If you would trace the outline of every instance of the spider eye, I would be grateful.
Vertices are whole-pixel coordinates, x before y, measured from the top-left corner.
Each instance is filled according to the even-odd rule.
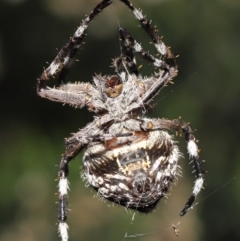
[[[111,78],[106,80],[105,87],[105,91],[108,97],[113,98],[114,98],[120,95],[122,91],[123,85],[121,79],[117,76],[112,76]]]

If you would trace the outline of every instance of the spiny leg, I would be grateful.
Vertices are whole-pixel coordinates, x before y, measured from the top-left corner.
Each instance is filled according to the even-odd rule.
[[[132,49],[139,54],[142,59],[148,62],[154,64],[152,65],[160,69],[160,71],[155,75],[157,76],[148,79],[143,81],[145,82],[149,81],[148,82],[150,83],[145,83],[149,86],[148,87],[142,97],[143,103],[146,104],[150,104],[148,103],[152,101],[152,99],[165,85],[177,75],[177,66],[172,67],[174,68],[169,68],[168,64],[164,61],[156,58],[152,55],[147,52],[145,52],[141,46],[125,29],[121,28],[120,27],[119,32],[121,32],[121,35],[127,40],[125,40]]]
[[[157,50],[160,54],[168,59],[174,59],[174,57],[171,52],[170,50],[164,43],[158,35],[157,33],[157,29],[151,26],[151,21],[147,20],[143,15],[141,11],[136,8],[127,0],[119,0],[121,1],[130,9],[136,18],[137,19],[139,20],[142,27],[147,33],[151,38]],[[174,63],[172,64],[175,64],[175,60]]]
[[[165,64],[160,60],[156,58],[150,54],[144,51],[139,43],[132,37],[130,33],[128,33],[125,29],[120,27],[119,29],[119,33],[122,47],[123,55],[127,58],[122,58],[123,62],[126,59],[127,65],[131,72],[132,73],[136,73],[134,74],[138,75],[138,70],[136,64],[135,58],[133,52],[134,51],[138,53],[143,59],[153,64],[154,66],[162,68],[165,68]]]
[[[75,134],[69,138],[65,140],[66,151],[65,152],[62,156],[59,167],[58,176],[59,182],[58,186],[59,190],[58,189],[59,196],[58,213],[59,231],[62,241],[68,241],[68,225],[66,224],[68,207],[67,198],[68,194],[69,184],[67,178],[69,172],[68,165],[71,160],[76,156],[78,155],[81,150],[83,150],[86,145],[93,140],[95,139],[91,137],[89,137],[89,132],[96,126],[96,122],[92,122]]]
[[[38,80],[38,87],[37,85],[38,90],[45,86],[45,81],[56,74],[59,73],[59,84],[60,84],[64,83],[67,72],[74,59],[74,57],[86,33],[86,29],[88,28],[89,23],[93,20],[96,15],[113,2],[113,0],[103,0],[102,2],[97,5],[89,15],[88,17],[84,19],[82,23],[78,28],[74,34],[70,39],[63,47],[59,52],[53,61],[50,65],[46,70],[44,70],[42,74]]]
[[[89,83],[67,83],[55,88],[46,87],[42,88],[38,91],[38,95],[49,100],[59,102],[65,104],[63,105],[68,104],[77,108],[82,108],[86,106],[92,111],[97,113],[98,112],[104,111],[104,107],[103,102],[104,102],[104,98],[99,91],[99,90]],[[98,76],[95,76],[94,80],[97,80]]]
[[[66,222],[67,218],[68,207],[68,203],[67,201],[68,195],[69,185],[67,177],[69,172],[68,165],[71,160],[76,156],[78,155],[81,150],[85,147],[87,142],[99,140],[100,138],[99,136],[93,137],[85,137],[84,139],[83,133],[88,129],[83,129],[78,133],[66,140],[66,150],[62,157],[59,167],[58,176],[59,181],[58,188],[59,195],[58,210],[58,211],[59,233],[62,240],[63,241],[68,241],[68,226]],[[82,136],[82,138],[81,143],[80,141],[78,137],[78,136]]]
[[[151,38],[153,41],[157,50],[161,55],[160,59],[155,57],[147,52],[145,52],[141,46],[125,29],[121,28],[119,30],[123,36],[124,35],[128,42],[129,46],[131,46],[134,51],[138,53],[141,57],[143,59],[150,63],[159,69],[159,72],[154,74],[156,75],[152,78],[149,79],[151,83],[153,79],[153,84],[147,89],[142,98],[144,104],[149,104],[154,96],[160,91],[163,86],[164,86],[177,75],[177,67],[175,57],[171,52],[169,48],[163,43],[161,39],[158,35],[156,29],[152,27],[150,22],[142,15],[141,11],[136,9],[128,0],[120,0],[132,11],[135,17],[139,20],[141,25]]]
[[[63,241],[68,241],[68,225],[66,224],[68,207],[67,198],[68,194],[69,184],[67,178],[69,170],[68,169],[68,164],[84,147],[83,143],[78,143],[78,144],[69,148],[68,147],[66,151],[63,155],[59,166],[58,176],[59,182],[58,186],[59,190],[58,189],[59,194],[58,213],[59,229],[59,233],[62,240]]]
[[[59,189],[58,219],[59,225],[59,231],[62,241],[68,241],[68,225],[66,224],[68,208],[68,204],[67,200],[69,185],[67,178],[69,172],[68,167],[69,162],[76,156],[77,156],[82,149],[89,143],[94,142],[103,142],[110,147],[113,145],[119,145],[123,143],[128,143],[133,141],[135,137],[130,133],[122,133],[118,135],[106,134],[102,133],[101,129],[96,129],[96,122],[91,123],[69,138],[65,140],[66,150],[62,157],[59,167],[58,175],[59,183],[58,185]],[[121,136],[120,143],[115,139]],[[88,136],[90,132],[96,134],[92,136]],[[95,128],[95,131],[92,130]]]
[[[151,63],[156,67],[159,68],[159,72],[155,74],[155,81],[153,85],[144,93],[143,98],[143,103],[148,104],[152,99],[161,89],[164,86],[177,75],[177,66],[175,57],[167,46],[163,42],[157,33],[157,29],[151,26],[151,22],[144,17],[141,11],[137,9],[127,0],[120,0],[131,10],[135,17],[135,18],[139,20],[142,27],[151,38],[157,50],[161,55],[159,59],[154,57],[148,53],[144,52],[140,44],[138,44],[135,39],[129,35],[126,30],[122,29],[122,30],[132,44],[134,51],[138,52],[143,59]]]
[[[196,197],[203,187],[204,180],[205,176],[205,173],[202,167],[202,164],[198,154],[199,151],[197,146],[195,137],[189,125],[183,122],[179,122],[179,127],[177,126],[176,125],[176,130],[180,127],[183,133],[185,133],[185,138],[187,142],[187,148],[189,155],[193,162],[196,173],[196,181],[195,181],[192,193],[190,197],[182,211],[181,210],[180,216],[184,216],[189,209],[192,205]]]
[[[49,99],[49,100],[63,103],[64,104],[68,104],[72,106],[81,108],[85,106],[85,105],[89,106],[93,105],[94,99],[95,101],[96,95],[98,98],[98,92],[91,84],[87,83],[75,83],[73,84],[69,83],[67,84],[63,84],[59,87],[58,88],[54,88],[46,87],[39,89],[38,94],[40,96],[43,98]]]
[[[137,77],[139,74],[138,69],[136,63],[136,61],[133,50],[132,45],[126,37],[121,30],[121,28],[119,28],[119,33],[121,42],[122,56],[118,59],[116,59],[120,62],[119,64],[120,66],[124,64],[125,62],[127,65],[128,70],[129,68],[130,74],[134,73]],[[124,67],[123,70],[124,72]],[[119,70],[118,71],[119,73]]]
[[[153,64],[156,67],[163,69],[167,67],[167,66],[164,61],[158,59],[154,57],[154,56],[143,50],[142,46],[132,37],[130,33],[129,33],[123,28],[119,28],[119,32],[121,37],[124,38],[126,43],[127,43],[128,47],[129,48],[133,49],[136,52],[141,56],[141,58],[148,62]]]
[[[191,195],[180,214],[180,216],[184,216],[186,213],[191,207],[196,197],[199,193],[203,187],[205,175],[204,169],[203,169],[201,160],[200,160],[198,152],[199,152],[198,148],[196,144],[196,140],[192,130],[188,123],[178,120],[154,119],[148,120],[146,118],[142,124],[142,128],[146,130],[161,129],[166,129],[183,133],[185,134],[185,138],[187,142],[187,148],[189,155],[192,160],[194,164],[194,168],[196,173],[196,180],[194,184],[193,190]]]

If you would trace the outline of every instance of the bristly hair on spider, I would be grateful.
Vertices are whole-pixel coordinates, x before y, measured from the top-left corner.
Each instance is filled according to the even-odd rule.
[[[189,125],[179,119],[171,120],[155,118],[151,119],[145,116],[145,110],[149,108],[151,103],[160,90],[169,83],[177,74],[176,58],[158,35],[157,30],[146,17],[127,0],[120,0],[128,7],[152,41],[160,57],[156,58],[143,48],[126,29],[119,27],[118,31],[121,39],[122,54],[113,60],[113,66],[116,74],[108,75],[95,75],[92,83],[69,83],[65,81],[68,70],[74,61],[75,55],[82,42],[89,24],[99,13],[111,4],[114,0],[102,0],[82,22],[74,34],[58,53],[56,57],[49,66],[44,70],[37,83],[37,92],[39,96],[54,101],[80,108],[87,106],[89,110],[95,113],[95,119],[79,131],[65,140],[66,149],[61,158],[58,174],[58,193],[59,197],[58,206],[58,213],[59,231],[62,241],[68,241],[68,225],[66,224],[68,207],[67,201],[69,186],[67,178],[68,174],[68,163],[84,149],[83,164],[83,176],[85,181],[103,198],[130,209],[145,213],[151,212],[156,206],[160,199],[166,196],[172,184],[176,180],[179,173],[178,160],[182,157],[178,147],[168,131],[184,133],[187,144],[187,150],[190,158],[194,164],[196,179],[192,193],[180,214],[182,217],[186,213],[203,187],[204,179],[204,174],[195,137]],[[142,77],[139,72],[134,55],[136,53],[147,62],[152,64],[157,70],[150,77]],[[48,87],[46,84],[49,79],[58,74],[59,87],[54,88]]]

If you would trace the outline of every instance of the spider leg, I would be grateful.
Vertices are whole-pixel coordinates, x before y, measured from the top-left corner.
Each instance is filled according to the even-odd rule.
[[[146,130],[161,129],[166,129],[183,133],[185,134],[185,138],[187,142],[187,148],[190,158],[193,162],[196,175],[196,180],[194,184],[193,190],[191,195],[180,214],[180,216],[184,216],[186,213],[191,207],[196,197],[199,193],[203,187],[205,177],[205,173],[203,167],[202,168],[202,163],[199,157],[199,151],[197,146],[195,137],[191,128],[188,124],[182,121],[178,120],[155,119],[154,119],[144,119],[143,123],[142,124],[142,128]]]
[[[125,57],[126,55],[126,61],[128,66],[131,71],[131,72],[135,73],[139,72],[137,71],[136,62],[133,53],[133,51],[137,52],[143,59],[151,63],[155,66],[163,69],[167,67],[167,66],[164,61],[158,59],[143,50],[141,46],[125,29],[120,27],[119,30],[120,39],[122,40],[122,50]],[[152,39],[154,43],[158,44],[157,47],[158,45],[157,50],[161,50],[160,45],[170,54],[171,53],[170,51],[156,34],[157,31],[150,25],[150,21],[149,21],[142,15],[141,11],[137,10],[128,0],[119,0],[121,1],[130,9],[138,20],[140,20],[141,25],[144,29],[150,36]],[[166,55],[167,54],[163,51],[159,51],[162,55]]]
[[[128,0],[119,0],[122,2],[131,10],[134,15],[136,19],[140,21],[141,26],[150,37],[152,40],[157,50],[161,54],[160,58],[156,58],[150,54],[144,51],[139,43],[124,29],[120,29],[125,36],[131,44],[134,51],[138,53],[143,59],[149,62],[154,66],[159,69],[159,73],[157,73],[155,78],[150,78],[148,79],[151,83],[154,82],[153,84],[146,84],[149,86],[146,91],[142,97],[144,103],[148,104],[153,98],[161,89],[164,86],[177,75],[177,69],[176,58],[172,53],[169,47],[166,46],[157,33],[157,29],[152,26],[150,21],[145,18],[140,10],[136,9]],[[147,80],[144,81],[147,82]]]
[[[135,59],[133,50],[132,45],[129,41],[127,37],[126,37],[121,30],[121,28],[119,28],[119,32],[121,44],[122,55],[114,60],[113,64],[115,68],[117,73],[122,73],[120,72],[125,71],[125,67],[124,65],[126,62],[126,66],[129,70],[131,75],[133,72],[137,77],[139,74],[138,69],[136,63],[136,59]]]
[[[62,240],[63,241],[67,241],[68,239],[68,226],[66,222],[67,218],[68,206],[67,199],[69,187],[69,183],[67,178],[69,170],[68,167],[68,163],[83,149],[85,145],[79,141],[78,145],[72,146],[71,148],[67,148],[66,152],[63,155],[59,166],[58,177],[59,182],[58,185],[59,200],[58,201],[58,218],[59,226],[58,228],[60,236]]]
[[[68,104],[77,108],[82,108],[87,105],[90,111],[94,111],[96,113],[103,111],[104,105],[103,106],[104,99],[100,92],[92,85],[89,83],[66,83],[68,84],[63,84],[60,86],[56,88],[45,87],[41,88],[38,92],[38,95],[44,98],[48,99],[52,101],[59,102],[65,104],[63,105]],[[98,77],[96,75],[95,79]]]
[[[167,67],[165,63],[165,62],[156,58],[152,55],[144,51],[140,44],[123,28],[119,27],[119,33],[121,41],[122,48],[123,54],[126,58],[127,65],[131,72],[136,74],[137,76],[138,74],[138,70],[136,65],[136,61],[133,52],[133,50],[139,54],[143,59],[151,63],[155,66],[163,69]],[[149,22],[149,21],[144,18],[144,20],[148,23],[147,28],[151,34],[151,31],[156,32],[156,30],[152,28]],[[131,3],[129,1],[129,5],[133,7]],[[166,47],[163,43],[162,41],[161,41],[164,46]],[[135,11],[139,11],[135,9],[134,7]]]
[[[153,27],[152,28],[151,22],[144,17],[141,11],[136,8],[127,0],[119,0],[121,1],[131,10],[135,17],[135,18],[139,20],[142,27],[151,38],[158,52],[167,59],[175,59],[169,48],[167,47],[158,35],[157,33],[157,29]],[[175,64],[175,61],[173,61],[174,63],[172,64]]]
[[[130,49],[131,48],[140,55],[141,58],[146,61],[153,64],[156,67],[160,69],[160,72],[154,77],[146,79],[143,80],[143,84],[145,85],[145,91],[143,94],[142,99],[143,103],[148,104],[151,102],[154,96],[172,79],[177,75],[177,66],[174,67],[176,68],[169,68],[168,64],[164,61],[154,57],[154,56],[149,53],[144,51],[140,44],[123,28],[119,28],[119,32],[120,32],[122,37],[123,35],[125,39]]]
[[[129,49],[132,49],[140,55],[142,59],[143,59],[148,62],[152,63],[155,67],[158,67],[163,69],[167,67],[167,66],[164,61],[160,60],[147,52],[143,50],[142,46],[132,37],[130,33],[129,33],[123,28],[119,28],[119,32],[122,39],[123,37],[124,41]]]
[[[118,145],[123,144],[116,141],[116,137],[121,137],[125,142],[132,141],[133,137],[132,133],[122,133],[118,135],[104,134],[102,128],[96,128],[98,120],[96,120],[88,125],[84,128],[79,131],[69,138],[65,140],[66,151],[62,156],[59,167],[58,176],[59,183],[58,184],[58,192],[59,196],[58,205],[58,213],[59,231],[62,241],[68,241],[68,226],[66,222],[67,218],[68,207],[67,196],[68,198],[69,183],[67,177],[69,172],[68,165],[71,160],[79,154],[79,152],[83,150],[89,143],[94,142],[102,142],[106,143],[106,146]]]
[[[60,236],[62,240],[63,241],[68,241],[68,226],[66,222],[67,218],[68,207],[67,196],[68,198],[69,183],[67,177],[69,172],[68,165],[71,160],[85,147],[90,140],[87,139],[89,138],[84,137],[89,130],[89,126],[87,126],[87,127],[80,131],[78,136],[82,136],[82,139],[78,138],[76,138],[75,134],[74,136],[66,140],[66,150],[64,154],[62,156],[59,167],[58,176],[59,183],[58,184],[58,191],[59,195],[58,206],[58,218],[59,226],[58,228]]]
[[[37,88],[40,89],[45,86],[45,81],[56,74],[59,73],[59,84],[60,84],[64,83],[67,72],[73,61],[78,48],[79,48],[83,39],[86,34],[86,28],[87,30],[89,24],[94,18],[97,15],[105,8],[113,2],[113,0],[104,0],[98,4],[89,15],[83,21],[74,34],[70,39],[63,47],[59,52],[53,61],[48,68],[44,70],[42,74],[38,80]]]
[[[69,183],[67,178],[69,171],[68,166],[69,162],[83,150],[87,145],[87,144],[93,140],[94,139],[88,136],[89,132],[93,130],[94,126],[95,128],[97,123],[93,122],[82,129],[71,137],[65,140],[66,151],[65,152],[62,156],[59,166],[58,177],[58,192],[59,196],[58,205],[58,221],[59,225],[58,228],[60,236],[62,240],[63,241],[68,241],[68,226],[66,222],[67,218],[68,206],[67,198],[68,198]],[[98,134],[100,130],[96,130],[96,134]]]

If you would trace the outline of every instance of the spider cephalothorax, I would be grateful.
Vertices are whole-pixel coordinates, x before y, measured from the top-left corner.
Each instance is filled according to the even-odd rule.
[[[204,180],[204,174],[199,157],[194,135],[188,124],[179,120],[151,119],[144,116],[145,111],[157,93],[177,75],[177,67],[175,57],[158,35],[157,31],[143,15],[141,11],[136,9],[128,0],[121,0],[132,12],[142,27],[150,37],[161,57],[157,58],[144,51],[140,44],[124,29],[119,27],[122,51],[121,56],[113,60],[113,66],[117,74],[108,76],[96,75],[93,79],[94,84],[86,83],[65,83],[65,77],[84,36],[88,25],[98,13],[111,4],[113,0],[102,0],[82,23],[72,37],[64,46],[50,65],[42,74],[38,80],[37,91],[40,96],[48,99],[81,108],[85,106],[96,113],[95,120],[66,140],[66,150],[60,162],[58,175],[59,181],[59,195],[58,218],[60,235],[63,241],[68,241],[66,218],[67,220],[68,164],[80,151],[85,150],[83,160],[83,177],[97,192],[101,196],[113,202],[138,211],[147,213],[153,210],[160,199],[165,196],[179,172],[178,161],[181,155],[171,135],[168,134],[167,130],[175,131],[184,133],[187,143],[187,149],[196,171],[196,179],[192,193],[180,215],[183,216],[192,205],[195,198],[202,188]],[[151,76],[144,78],[139,74],[133,53],[138,53],[142,59],[153,64],[159,70]],[[46,81],[55,74],[59,74],[59,87],[53,88],[46,86]]]

